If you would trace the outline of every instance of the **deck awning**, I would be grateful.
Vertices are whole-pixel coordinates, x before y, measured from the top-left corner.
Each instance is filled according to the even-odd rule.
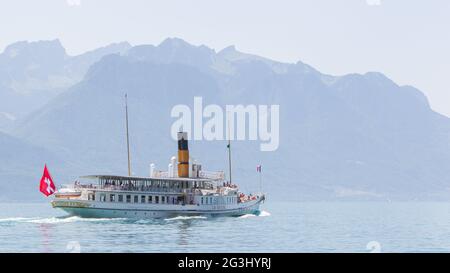
[[[193,181],[210,182],[214,182],[214,179],[206,178],[190,178],[168,177],[150,177],[128,176],[106,175],[87,175],[85,176],[80,176],[81,179],[102,179],[106,180],[125,181],[157,181],[155,180],[162,181]]]

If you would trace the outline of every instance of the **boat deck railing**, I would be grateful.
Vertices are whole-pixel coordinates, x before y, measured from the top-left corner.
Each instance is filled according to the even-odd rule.
[[[150,192],[173,193],[195,193],[201,190],[198,188],[188,188],[190,189],[183,188],[179,188],[157,187],[136,186],[132,186],[103,185],[87,184],[89,185],[81,184],[76,184],[72,187],[75,189],[89,189],[98,190],[115,191],[119,191],[142,192]]]

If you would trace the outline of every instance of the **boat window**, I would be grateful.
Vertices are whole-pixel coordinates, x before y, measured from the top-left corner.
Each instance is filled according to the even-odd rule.
[[[115,194],[111,194],[110,197],[110,202],[115,202]]]
[[[134,197],[134,203],[138,203],[138,197],[136,194]]]
[[[148,196],[148,203],[152,203],[152,196],[150,196],[152,195]]]
[[[123,195],[118,195],[118,200],[119,202],[123,202]]]
[[[155,203],[159,203],[159,196],[155,196]]]
[[[127,203],[131,203],[131,195],[126,195],[126,201]]]
[[[161,203],[165,203],[165,196],[162,196],[161,199]]]
[[[106,194],[101,194],[100,197],[100,202],[105,202],[106,200]]]
[[[146,199],[145,195],[142,195],[141,198],[141,203],[145,203],[145,197]]]

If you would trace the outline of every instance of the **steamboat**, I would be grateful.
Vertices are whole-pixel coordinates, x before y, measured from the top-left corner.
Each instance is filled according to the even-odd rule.
[[[224,171],[214,172],[203,171],[201,165],[190,161],[188,143],[188,136],[186,132],[178,132],[178,158],[172,157],[167,171],[156,170],[154,164],[150,164],[150,173],[148,177],[131,176],[128,130],[128,109],[126,103],[127,146],[128,150],[128,176],[110,175],[91,175],[80,177],[80,179],[56,191],[52,203],[52,207],[64,210],[71,215],[83,217],[108,218],[167,218],[179,216],[238,216],[248,214],[258,214],[260,205],[265,201],[264,193],[245,194],[239,190],[238,186],[231,181],[231,146],[228,140],[229,172],[229,179],[225,179]]]

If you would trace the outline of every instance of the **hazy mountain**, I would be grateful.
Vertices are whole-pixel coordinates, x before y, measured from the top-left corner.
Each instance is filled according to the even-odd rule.
[[[131,47],[128,43],[113,44],[106,47],[97,49],[77,56],[68,56],[58,39],[50,41],[44,41],[30,42],[22,41],[9,45],[0,56],[0,113],[0,130],[7,130],[14,120],[36,110],[62,91],[80,81],[90,66],[104,56],[113,53],[122,53]]]
[[[67,171],[66,169],[77,168],[63,159],[58,157],[50,151],[44,148],[40,147],[6,134],[0,133],[0,201],[21,200],[37,200],[40,196],[38,191],[39,187],[39,181],[41,177],[43,168],[46,163],[55,168]],[[60,179],[57,175],[54,177]]]
[[[170,137],[170,128],[174,120],[169,114],[173,106],[180,103],[192,106],[194,96],[203,96],[203,105],[212,104],[280,104],[280,146],[276,152],[260,152],[258,141],[233,142],[233,179],[248,189],[257,189],[259,180],[254,167],[261,162],[263,166],[263,186],[271,198],[308,200],[313,199],[382,199],[430,199],[435,200],[448,198],[450,190],[450,120],[431,110],[425,96],[413,87],[399,86],[380,73],[354,74],[338,77],[326,75],[303,63],[287,64],[240,52],[232,46],[217,52],[205,46],[193,46],[179,39],[167,39],[158,46],[145,45],[133,47],[119,55],[107,55],[90,67],[83,80],[59,95],[43,107],[14,125],[13,134],[31,143],[44,147],[77,167],[76,172],[66,168],[53,170],[62,180],[70,178],[75,174],[100,173],[113,173],[126,174],[126,160],[124,118],[124,92],[129,93],[130,123],[133,171],[137,175],[148,175],[148,163],[155,162],[160,169],[166,169],[170,157],[176,153],[176,144]],[[202,163],[206,169],[226,169],[226,144],[222,141],[196,141],[191,143],[191,155]]]

